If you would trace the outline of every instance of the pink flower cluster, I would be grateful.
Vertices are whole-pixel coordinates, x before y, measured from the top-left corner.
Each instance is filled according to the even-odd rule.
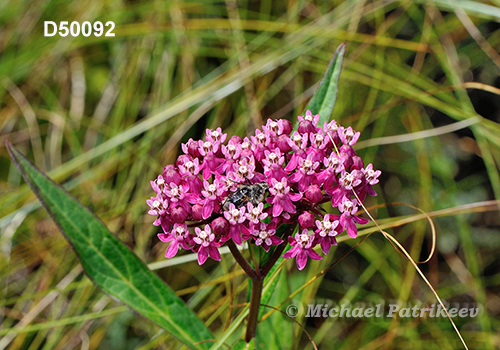
[[[183,154],[178,157],[175,165],[164,166],[163,173],[150,183],[157,195],[146,201],[150,208],[149,214],[158,217],[153,225],[162,226],[164,233],[157,235],[161,241],[171,242],[166,251],[166,258],[174,257],[180,247],[197,252],[199,265],[203,264],[209,256],[215,260],[220,260],[219,247],[229,240],[241,245],[245,241],[262,247],[265,251],[288,240],[292,247],[283,257],[296,259],[298,269],[303,270],[308,258],[318,260],[322,258],[313,248],[319,244],[323,253],[328,255],[331,245],[337,245],[336,237],[345,230],[350,237],[355,238],[357,234],[356,223],[363,224],[369,221],[356,215],[360,205],[357,198],[362,201],[369,195],[377,195],[371,186],[378,184],[379,170],[373,170],[372,164],[365,166],[352,147],[361,135],[350,127],[344,128],[333,121],[318,125],[319,116],[307,111],[305,115],[298,117],[298,130],[292,132],[292,124],[287,120],[270,120],[250,138],[235,136],[229,138],[218,128],[214,130],[207,129],[205,141],[191,139],[182,146]],[[285,223],[300,226],[294,236],[280,237],[276,229]],[[322,206],[329,202],[333,208],[338,208],[338,214],[329,214]]]

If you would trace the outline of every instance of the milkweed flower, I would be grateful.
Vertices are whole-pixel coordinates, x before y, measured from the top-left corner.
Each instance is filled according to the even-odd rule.
[[[323,254],[328,254],[331,246],[337,244],[336,237],[345,231],[351,237],[357,237],[357,225],[369,221],[357,215],[361,203],[367,195],[376,196],[373,186],[379,182],[381,171],[373,169],[373,164],[365,165],[353,148],[361,134],[350,127],[345,128],[334,121],[319,124],[319,116],[307,111],[303,116],[298,116],[298,128],[293,132],[291,122],[285,119],[269,120],[250,137],[229,136],[219,128],[206,130],[204,140],[189,140],[181,146],[183,152],[173,164],[166,165],[160,175],[150,182],[155,195],[146,201],[149,207],[148,213],[156,218],[154,225],[162,227],[164,232],[157,235],[160,240],[169,244],[165,254],[167,258],[175,256],[181,248],[198,253],[198,264],[203,264],[210,257],[215,260],[221,260],[218,248],[230,241],[240,245],[245,241],[271,253],[273,247],[288,242],[292,247],[282,256],[289,259],[295,257],[298,269],[303,269],[309,258],[317,260],[322,258],[314,249],[319,246]],[[298,226],[295,234],[280,229],[284,224]]]

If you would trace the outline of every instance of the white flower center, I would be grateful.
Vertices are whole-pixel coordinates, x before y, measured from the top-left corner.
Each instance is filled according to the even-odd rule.
[[[303,164],[304,171],[309,172],[311,169],[313,165],[312,161],[308,159],[306,159]]]
[[[242,165],[239,168],[239,173],[243,174],[247,174],[248,170],[246,166]]]
[[[211,152],[212,150],[212,143],[207,141],[205,142],[204,143],[204,150],[207,154],[207,152]]]
[[[323,228],[324,226],[325,231],[330,231],[332,228],[332,223],[328,221],[324,221],[323,224]]]
[[[284,186],[281,182],[277,182],[279,183],[276,183],[274,187],[277,192],[279,193],[283,193],[284,191]]]
[[[300,234],[299,237],[298,243],[304,246],[306,243],[307,245],[308,239],[309,241],[309,236],[306,234]]]
[[[207,232],[203,231],[200,231],[200,233],[198,235],[199,238],[203,240],[206,240],[208,236]]]

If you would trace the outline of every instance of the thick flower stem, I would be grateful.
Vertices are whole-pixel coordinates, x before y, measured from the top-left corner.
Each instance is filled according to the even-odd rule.
[[[236,261],[242,268],[246,273],[252,280],[257,278],[257,273],[243,256],[238,249],[235,244],[232,240],[228,240],[227,244],[232,254]]]
[[[255,336],[258,322],[258,318],[263,286],[264,276],[260,278],[256,277],[252,279],[252,284],[250,300],[248,321],[246,335],[245,340],[248,344]]]

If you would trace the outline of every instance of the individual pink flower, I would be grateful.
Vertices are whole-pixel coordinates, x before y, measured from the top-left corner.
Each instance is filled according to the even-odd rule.
[[[298,201],[303,196],[299,193],[291,193],[290,188],[287,184],[287,179],[282,177],[282,181],[278,181],[275,179],[271,179],[271,184],[272,186],[269,190],[273,197],[274,198],[268,198],[267,201],[272,204],[273,208],[272,211],[272,215],[275,217],[279,216],[283,211],[283,210],[291,214],[296,213],[296,207],[292,203],[292,201]]]
[[[339,225],[339,220],[335,220],[331,221],[335,216],[331,214],[325,214],[325,215],[322,221],[316,220],[316,227],[317,225],[316,236],[317,240],[321,247],[324,254],[328,254],[330,249],[332,245],[337,245],[335,237],[340,233],[336,230]]]
[[[366,168],[361,170],[365,176],[366,182],[371,186],[375,185],[379,182],[378,178],[381,174],[381,170],[373,170],[373,164],[370,163]]]
[[[300,235],[299,232],[296,233],[294,238],[290,236],[288,239],[290,244],[292,248],[282,256],[287,259],[296,257],[296,262],[298,270],[302,270],[306,265],[308,256],[314,260],[321,260],[322,258],[319,254],[314,251],[313,248],[314,235],[308,235],[308,229],[304,229]]]
[[[221,144],[225,141],[227,137],[227,133],[225,134],[222,133],[222,130],[219,126],[216,130],[206,129],[206,140],[215,144],[216,143]],[[215,153],[218,150],[214,150]]]
[[[182,185],[177,186],[176,184],[172,182],[169,187],[165,187],[165,193],[169,199],[172,204],[179,205],[183,206],[186,211],[190,212],[190,203],[193,204],[197,202],[197,198],[193,194],[188,192],[189,191],[189,187]]]
[[[221,146],[222,152],[225,157],[225,161],[222,162],[219,167],[218,171],[221,175],[222,174],[227,170],[232,168],[234,163],[240,158],[242,151],[242,149],[241,144],[228,144],[227,146],[223,145]]]
[[[203,186],[203,182],[198,175],[200,171],[199,161],[196,157],[195,159],[187,161],[187,162],[179,166],[179,171],[184,181],[190,189],[190,192],[193,193],[200,194],[201,190]]]
[[[357,238],[357,231],[356,222],[360,224],[365,224],[370,220],[363,218],[359,217],[355,215],[358,210],[358,204],[356,199],[351,199],[346,198],[339,204],[339,209],[342,213],[339,220],[342,230],[346,228],[348,235],[352,238]]]
[[[186,224],[180,224],[176,223],[171,231],[165,230],[165,228],[162,224],[162,228],[164,229],[164,233],[157,234],[159,239],[164,242],[171,242],[166,251],[165,256],[167,258],[171,258],[177,254],[180,245],[183,249],[190,250],[191,248],[187,242],[187,238],[190,233],[189,232]]]
[[[259,223],[261,224],[255,228],[252,233],[254,237],[256,246],[261,246],[267,253],[272,245],[279,245],[284,241],[280,238],[275,236],[276,230],[272,224]]]
[[[165,215],[166,211],[168,207],[168,200],[164,199],[163,199],[161,195],[157,195],[156,197],[151,197],[150,199],[146,200],[147,203],[150,207],[150,211],[149,209],[148,214],[156,216]]]
[[[251,136],[252,148],[252,150],[254,153],[255,158],[259,161],[263,159],[264,157],[264,151],[269,145],[271,141],[269,135],[263,132],[258,129],[256,129],[255,134],[255,136]]]
[[[220,184],[218,179],[215,179],[213,184],[211,184],[205,180],[204,183],[204,190],[201,191],[201,193],[204,198],[200,200],[199,204],[203,205],[203,219],[207,219],[212,214],[214,210],[219,210],[219,202],[220,202],[219,198],[221,198],[224,192],[224,187]]]
[[[264,150],[265,158],[261,160],[264,167],[264,175],[268,178],[273,178],[279,180],[284,177],[288,175],[284,169],[283,166],[285,158],[282,154],[279,148],[277,148],[273,151]]]
[[[295,151],[292,156],[285,169],[288,172],[290,172],[296,168],[298,163],[298,159],[306,157],[306,151],[308,143],[308,134],[301,134],[295,131],[288,141],[291,148]]]
[[[325,157],[326,153],[326,147],[329,140],[324,135],[321,129],[316,133],[310,133],[309,139],[310,139],[311,146],[307,154],[312,154],[312,161],[322,161]]]
[[[267,217],[268,217],[268,214],[263,212],[264,207],[264,203],[260,203],[256,206],[255,207],[252,203],[248,202],[247,205],[247,212],[245,215],[246,217],[249,221],[250,222],[254,224],[258,224],[262,221]]]
[[[205,225],[205,227],[202,231],[199,227],[195,227],[195,231],[196,235],[192,241],[198,245],[195,249],[197,250],[198,256],[198,262],[200,266],[207,260],[208,256],[217,261],[221,260],[220,254],[218,250],[218,245],[215,241],[215,235],[211,231],[210,225]]]
[[[309,184],[315,182],[317,176],[316,171],[320,164],[319,162],[313,160],[313,154],[309,154],[306,158],[298,158],[298,167],[297,171],[290,176],[289,179],[290,182],[298,182],[299,187],[299,191],[304,193]]]
[[[344,145],[346,145],[353,146],[358,140],[360,136],[360,132],[355,132],[350,125],[347,129],[343,127],[339,127],[338,130],[338,134],[340,139]]]
[[[215,153],[217,152],[219,148],[220,142],[205,141],[199,140],[199,152],[203,157],[203,161],[200,167],[202,171],[202,175],[204,180],[209,179],[212,174],[215,174],[218,167],[222,160],[216,157]]]
[[[248,239],[250,232],[249,228],[243,224],[247,218],[245,214],[246,207],[242,207],[238,209],[233,203],[229,203],[229,210],[225,211],[223,215],[228,221],[230,225],[230,230],[229,234],[233,240],[236,244],[241,245],[242,243],[242,238]]]
[[[332,122],[325,122],[323,127],[323,131],[327,140],[327,147],[329,147],[333,148],[332,140],[335,144],[335,145],[339,143],[340,139],[338,135],[338,130],[339,126],[335,120],[330,121]]]
[[[151,186],[155,192],[159,195],[163,194],[166,183],[162,175],[159,175],[156,180],[152,181],[150,181]]]

